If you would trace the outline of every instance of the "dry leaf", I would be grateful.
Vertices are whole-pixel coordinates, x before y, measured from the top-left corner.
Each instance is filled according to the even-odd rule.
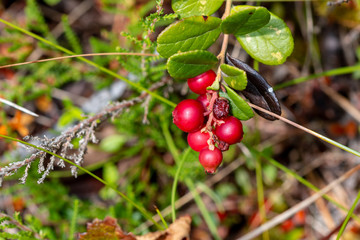
[[[181,217],[171,224],[168,229],[151,233],[141,236],[136,236],[132,234],[127,234],[123,232],[115,219],[111,217],[106,217],[103,221],[96,219],[91,223],[88,223],[87,228],[87,232],[78,235],[78,240],[190,240],[191,220],[191,216],[185,216]]]
[[[175,222],[170,225],[168,229],[165,230],[147,234],[143,236],[138,236],[137,235],[136,240],[188,240],[190,239],[191,221],[191,217],[189,216],[185,216],[178,218]]]
[[[78,235],[78,240],[136,240],[136,238],[131,234],[129,235],[123,232],[115,219],[111,217],[106,217],[103,221],[96,219],[91,223],[87,223],[87,232]]]

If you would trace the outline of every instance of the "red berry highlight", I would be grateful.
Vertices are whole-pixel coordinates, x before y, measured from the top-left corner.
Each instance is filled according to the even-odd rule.
[[[212,84],[215,80],[216,76],[216,74],[213,70],[209,70],[209,71],[203,73],[193,78],[188,79],[187,82],[189,87],[194,93],[201,94],[205,94],[206,92],[206,88],[212,85]]]
[[[221,163],[223,158],[222,153],[219,149],[215,147],[214,150],[210,150],[207,146],[206,148],[204,148],[200,151],[199,158],[200,163],[204,168],[207,173],[215,173],[216,170]]]
[[[241,121],[236,118],[232,116],[228,117],[229,118],[224,119],[224,123],[219,126],[216,127],[214,132],[218,139],[227,143],[231,145],[241,141],[243,137],[243,130]]]
[[[207,111],[207,107],[208,107],[210,103],[208,99],[206,94],[202,94],[198,96],[196,100],[200,102],[203,106],[205,111]]]
[[[199,130],[203,124],[204,120],[204,109],[202,105],[199,101],[192,99],[187,99],[182,101],[177,105],[172,113],[173,117],[173,123],[180,129],[185,132],[193,132]]]
[[[203,148],[208,147],[208,141],[210,137],[210,134],[207,132],[201,132],[201,130],[194,132],[188,134],[187,139],[189,146],[195,151],[200,152]]]

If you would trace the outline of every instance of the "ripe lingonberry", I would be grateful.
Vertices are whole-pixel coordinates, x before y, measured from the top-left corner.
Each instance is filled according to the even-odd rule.
[[[224,119],[224,123],[219,126],[218,125],[215,129],[215,134],[218,138],[218,139],[227,143],[231,145],[241,141],[243,137],[243,130],[241,121],[236,118],[232,116],[228,117],[229,118]]]
[[[209,71],[203,73],[193,78],[188,79],[187,82],[189,87],[194,93],[201,94],[205,94],[206,92],[206,88],[212,85],[212,84],[215,80],[216,76],[216,74],[213,70],[209,70]]]
[[[204,107],[205,111],[207,111],[207,107],[208,107],[210,103],[208,99],[206,94],[202,94],[198,96],[196,100],[200,102],[201,102]]]
[[[229,103],[227,99],[225,98],[217,98],[214,103],[213,110],[214,115],[216,119],[222,120],[226,118],[228,116],[229,112]]]
[[[187,99],[182,101],[177,105],[172,113],[173,117],[173,123],[183,131],[186,132],[193,132],[199,130],[203,124],[204,120],[204,109],[202,105],[199,101],[192,99]]]
[[[204,168],[207,173],[214,173],[218,167],[221,163],[223,158],[222,153],[216,146],[214,149],[215,150],[211,150],[207,147],[205,148],[204,148],[200,151],[199,158],[200,163]]]
[[[204,148],[209,146],[207,141],[208,141],[210,137],[210,134],[207,132],[201,132],[201,130],[194,132],[188,134],[187,139],[189,145],[193,150],[198,152]]]

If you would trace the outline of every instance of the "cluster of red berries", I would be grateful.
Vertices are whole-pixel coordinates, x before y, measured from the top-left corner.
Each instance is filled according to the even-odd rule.
[[[198,99],[187,99],[180,102],[175,108],[172,114],[174,124],[183,131],[188,133],[187,140],[190,147],[199,153],[199,159],[200,163],[204,168],[207,173],[214,173],[223,160],[222,152],[228,150],[229,146],[241,141],[243,137],[243,132],[241,120],[229,115],[229,104],[227,99],[219,97],[218,91],[210,90],[206,89],[212,85],[216,78],[215,72],[210,70],[193,78],[189,78],[187,82],[189,87],[194,93],[199,94]]]

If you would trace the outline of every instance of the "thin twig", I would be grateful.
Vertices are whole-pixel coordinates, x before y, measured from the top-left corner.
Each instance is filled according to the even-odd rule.
[[[350,115],[359,123],[360,123],[360,111],[355,107],[351,104],[349,100],[335,91],[335,90],[328,86],[324,84],[320,84],[321,88],[326,95],[327,95],[342,108]]]
[[[35,117],[39,117],[39,115],[29,110],[14,103],[5,99],[1,98],[0,97],[0,102],[1,102],[10,106],[23,112],[33,116]]]
[[[227,49],[228,42],[229,36],[228,34],[224,34],[224,36],[220,53],[219,52],[218,56],[217,56],[220,61],[220,66],[223,62],[224,63],[226,49]],[[232,0],[227,0],[226,2],[226,6],[225,11],[222,17],[222,19],[225,19],[230,13],[231,8]]]
[[[154,56],[158,56],[157,54],[143,53],[136,53],[118,52],[114,52],[110,53],[96,53],[80,54],[76,55],[64,56],[52,58],[38,60],[25,62],[12,64],[1,66],[0,65],[0,69],[5,68],[7,68],[17,66],[25,65],[33,63],[37,63],[50,61],[66,59],[73,58],[81,57],[100,56],[114,56],[123,55],[142,56],[150,56],[148,57]]]
[[[274,113],[260,107],[251,103],[248,103],[251,107],[258,110],[268,114],[299,129],[304,131],[320,139],[333,145],[350,153],[356,156],[360,157],[360,152],[354,150],[337,142],[318,133],[314,131],[300,125],[292,121]]]
[[[220,82],[221,76],[221,71],[220,67],[225,61],[225,54],[227,49],[229,38],[229,34],[224,34],[223,40],[220,52],[217,57],[220,61],[219,67],[218,67],[217,71],[217,75],[216,80],[217,78]],[[231,8],[232,0],[227,0],[226,3],[225,11],[222,17],[222,20],[226,18],[230,13]]]

